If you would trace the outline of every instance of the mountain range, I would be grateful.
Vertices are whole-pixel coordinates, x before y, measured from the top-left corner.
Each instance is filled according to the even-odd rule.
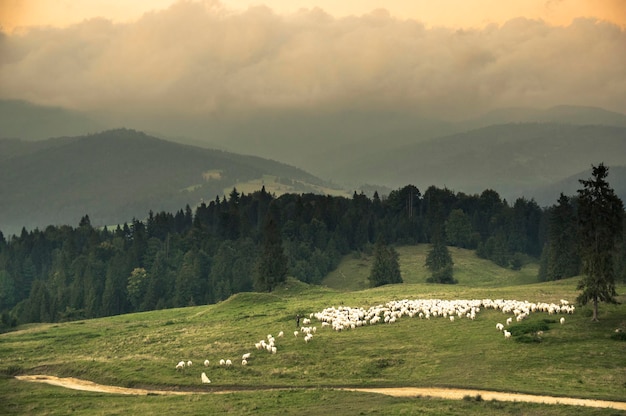
[[[331,185],[299,169],[277,162],[252,156],[246,156],[165,141],[133,130],[117,129],[91,135],[30,142],[17,139],[0,139],[0,229],[6,234],[15,234],[23,227],[30,229],[49,225],[66,224],[76,225],[87,214],[94,225],[119,224],[137,218],[144,219],[150,210],[175,212],[189,205],[194,206],[201,202],[225,195],[237,184],[256,179],[261,181],[266,180],[270,191],[275,182],[281,183],[286,191],[301,192],[331,192]]]
[[[142,131],[126,129],[102,130],[108,125],[95,115],[60,108],[40,106],[20,101],[0,101],[0,188],[0,228],[5,234],[19,232],[22,226],[29,228],[62,223],[74,224],[87,213],[95,224],[116,224],[145,216],[148,211],[175,210],[226,194],[234,187],[274,186],[273,192],[318,192],[350,195],[355,189],[382,194],[411,183],[423,190],[433,185],[464,193],[478,193],[489,187],[510,201],[518,197],[534,198],[542,207],[555,204],[560,192],[573,195],[579,187],[578,180],[589,178],[591,166],[602,162],[609,167],[609,182],[622,200],[626,199],[626,115],[593,107],[561,106],[545,109],[517,108],[501,109],[473,119],[453,122],[423,118],[410,113],[392,113],[356,110],[313,115],[297,110],[262,114],[243,120],[211,119],[186,123],[182,121],[152,125]]]

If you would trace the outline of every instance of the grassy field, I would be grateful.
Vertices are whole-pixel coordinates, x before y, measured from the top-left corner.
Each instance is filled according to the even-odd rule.
[[[294,337],[296,314],[307,315],[331,306],[367,307],[398,299],[438,298],[443,299],[509,299],[549,302],[576,298],[576,279],[528,285],[536,271],[531,265],[518,272],[502,269],[463,250],[452,251],[458,285],[447,286],[422,283],[426,276],[423,266],[424,247],[399,247],[404,284],[350,291],[369,274],[364,256],[348,256],[337,271],[324,281],[324,286],[309,286],[292,279],[272,293],[241,293],[219,304],[149,312],[59,324],[27,325],[14,332],[0,335],[0,414],[69,414],[111,414],[159,413],[186,414],[213,413],[252,414],[323,414],[334,411],[344,414],[464,414],[620,414],[613,410],[473,400],[451,401],[422,398],[399,398],[333,390],[343,386],[446,386],[626,401],[626,342],[611,339],[616,328],[626,329],[626,296],[620,295],[621,305],[600,305],[600,323],[590,323],[590,308],[581,306],[560,325],[557,317],[535,312],[523,324],[547,322],[541,342],[526,343],[505,339],[494,326],[508,317],[494,310],[482,310],[474,321],[466,320],[403,318],[394,324],[367,326],[339,333],[320,326],[312,341],[306,345],[301,336]],[[179,396],[124,396],[82,392],[18,381],[10,377],[19,374],[45,374],[76,377],[117,386],[217,392],[235,389],[249,389],[238,393]],[[286,336],[276,339],[277,354],[255,350],[254,344],[269,334],[276,336],[283,330]],[[183,372],[174,370],[179,360],[193,360],[193,366]],[[235,364],[230,368],[219,367],[218,360],[230,358]],[[213,383],[209,385],[200,384],[200,372],[205,371]],[[240,366],[241,354],[252,352],[248,366]],[[254,391],[258,388],[279,388],[283,390]],[[206,358],[212,362],[207,369],[201,364]]]

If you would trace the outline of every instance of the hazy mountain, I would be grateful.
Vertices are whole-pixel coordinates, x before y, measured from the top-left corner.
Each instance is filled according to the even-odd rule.
[[[63,136],[73,136],[92,133],[103,129],[103,125],[89,116],[79,112],[68,110],[63,108],[37,105],[25,101],[15,100],[0,100],[0,138],[18,138],[26,140],[39,140]]]
[[[296,112],[270,114],[248,119],[240,123],[218,121],[206,126],[205,130],[211,132],[206,136],[211,143],[235,152],[257,155],[283,161],[306,170],[320,177],[351,186],[356,186],[368,181],[374,181],[378,176],[378,159],[384,159],[397,148],[402,153],[407,146],[495,125],[518,123],[552,123],[575,126],[592,125],[626,127],[626,115],[594,107],[570,106],[559,106],[546,109],[513,108],[494,111],[477,118],[460,122],[449,122],[419,117],[409,112],[380,112],[371,111],[329,112],[325,115]],[[394,181],[386,184],[398,185]],[[529,129],[528,134],[536,134]],[[472,140],[477,136],[470,134]],[[520,138],[527,133],[521,132]]]
[[[311,191],[317,186],[327,185],[322,181],[303,171],[284,164],[260,158],[189,146],[165,141],[135,131],[122,129],[81,137],[53,139],[41,142],[25,142],[14,140],[0,140],[0,149],[5,156],[0,159],[0,229],[6,234],[17,233],[23,225],[28,228],[41,227],[51,224],[77,224],[81,217],[88,213],[93,225],[115,224],[146,216],[149,210],[174,212],[189,204],[193,206],[203,200],[213,200],[236,184],[269,175],[282,178],[286,182],[299,181],[301,191]],[[10,155],[6,149],[13,149]]]
[[[588,169],[577,173],[553,184],[528,192],[529,197],[533,197],[541,206],[550,206],[556,204],[560,193],[570,196],[577,195],[577,190],[583,187],[578,181],[582,179],[586,180],[592,177],[592,169]],[[607,180],[609,184],[614,190],[617,196],[626,203],[626,166],[610,166]]]
[[[500,109],[492,111],[481,116],[461,123],[461,126],[465,129],[485,127],[491,125],[498,124],[535,122],[544,123],[554,123],[578,125],[602,125],[626,127],[626,114],[609,111],[601,108],[585,106],[569,106],[563,105],[545,109],[525,108],[521,107]]]
[[[626,128],[620,127],[591,125],[583,126],[548,123],[517,123],[493,126],[390,149],[383,153],[372,153],[367,157],[338,166],[335,175],[369,183],[377,183],[394,188],[411,182],[422,189],[430,185],[445,186],[456,191],[479,192],[487,188],[492,188],[508,199],[530,194],[536,189],[547,186],[603,162],[608,166],[626,165]]]

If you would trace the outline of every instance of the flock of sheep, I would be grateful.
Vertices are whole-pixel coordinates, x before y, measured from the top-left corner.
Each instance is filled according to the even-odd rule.
[[[392,324],[402,317],[416,317],[421,319],[442,318],[449,319],[452,323],[456,319],[467,319],[474,320],[479,312],[483,309],[489,309],[498,310],[505,314],[513,314],[505,320],[507,326],[512,324],[514,318],[518,322],[522,321],[532,313],[541,312],[551,314],[573,314],[576,308],[563,299],[558,304],[541,302],[535,303],[524,301],[498,299],[452,300],[430,299],[418,299],[412,300],[402,299],[371,307],[367,309],[344,306],[326,308],[320,312],[310,314],[309,318],[304,318],[302,327],[293,333],[296,338],[303,333],[305,343],[310,342],[318,328],[310,325],[313,318],[320,322],[322,327],[329,327],[336,331],[349,330],[364,326],[384,323]],[[265,351],[271,354],[277,354],[276,339],[269,333],[267,337],[254,344],[255,348],[260,351]],[[505,339],[511,339],[511,332],[507,331],[504,324],[496,323],[496,329],[504,334]],[[180,361],[176,366],[176,370],[182,370],[192,366],[192,361]],[[251,357],[251,353],[242,354],[241,365],[246,366]],[[229,367],[233,365],[230,359],[219,361],[220,366]],[[201,381],[206,384],[211,383],[205,372],[201,373]],[[279,331],[278,338],[284,338],[284,331]],[[209,360],[205,360],[203,365],[207,368],[210,364]],[[564,324],[566,318],[560,317],[559,324]]]

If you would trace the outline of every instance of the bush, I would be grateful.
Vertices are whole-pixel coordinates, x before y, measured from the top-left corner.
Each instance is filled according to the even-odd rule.
[[[549,326],[547,320],[544,320],[536,322],[522,322],[512,326],[509,329],[512,335],[516,337],[529,334],[534,337],[540,331],[545,331],[549,330]]]
[[[611,339],[618,341],[626,341],[626,332],[620,331],[619,332],[615,332],[611,335]]]

